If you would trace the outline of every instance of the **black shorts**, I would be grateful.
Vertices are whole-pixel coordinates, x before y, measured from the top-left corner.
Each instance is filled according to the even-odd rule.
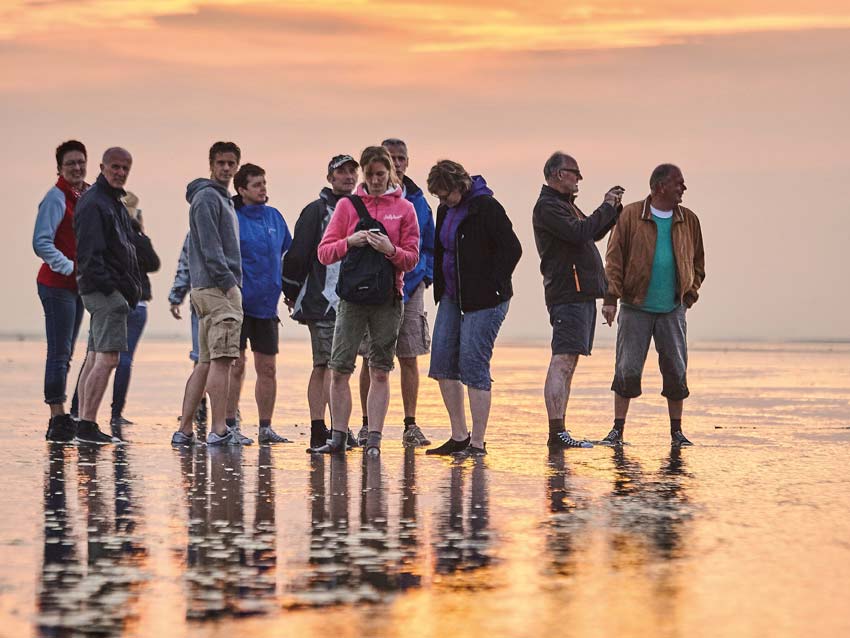
[[[265,319],[257,318],[245,315],[243,319],[242,328],[240,338],[240,350],[245,350],[250,339],[252,352],[270,355],[276,355],[279,351],[278,343],[279,339],[279,320],[277,317]]]
[[[587,356],[591,354],[593,344],[597,314],[596,305],[594,301],[559,304],[549,307],[550,321],[553,329],[552,344],[552,354],[579,354]]]

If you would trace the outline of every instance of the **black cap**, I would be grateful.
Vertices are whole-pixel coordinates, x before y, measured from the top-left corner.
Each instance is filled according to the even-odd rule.
[[[345,154],[333,156],[328,165],[328,174],[330,174],[336,169],[350,162],[355,164],[355,166],[359,167],[359,164],[352,156]]]

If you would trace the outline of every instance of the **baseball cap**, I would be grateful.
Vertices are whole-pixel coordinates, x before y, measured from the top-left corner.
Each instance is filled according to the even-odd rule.
[[[341,154],[333,157],[330,161],[328,165],[328,174],[332,173],[336,169],[342,166],[347,163],[351,162],[359,167],[359,163],[351,156],[346,154]]]

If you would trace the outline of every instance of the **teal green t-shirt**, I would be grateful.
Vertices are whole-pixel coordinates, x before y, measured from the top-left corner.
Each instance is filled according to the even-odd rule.
[[[657,237],[650,281],[645,300],[640,308],[646,312],[661,313],[672,312],[678,305],[676,300],[677,282],[677,276],[675,258],[673,252],[671,231],[673,222],[673,217],[665,218],[653,214],[652,218],[657,228]]]

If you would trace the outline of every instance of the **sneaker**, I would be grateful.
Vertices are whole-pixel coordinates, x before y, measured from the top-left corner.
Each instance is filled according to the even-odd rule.
[[[115,427],[121,427],[127,425],[134,425],[134,422],[131,421],[119,415],[119,416],[111,418],[110,422],[110,426]]]
[[[181,446],[186,445],[190,446],[195,444],[197,440],[195,434],[187,435],[182,432],[183,431],[177,430],[173,435],[170,443],[174,446]]]
[[[359,446],[364,447],[366,446],[368,435],[368,427],[364,425],[361,428],[357,436],[357,442]]]
[[[451,438],[441,445],[435,448],[428,449],[425,451],[426,455],[450,455],[459,452],[469,446],[470,440],[469,434],[464,440],[459,441]]]
[[[101,431],[95,422],[80,420],[77,427],[76,438],[77,442],[92,443],[101,445],[113,443],[120,443],[121,440],[106,434]]]
[[[325,444],[331,437],[330,430],[325,426],[319,425],[315,426],[311,425],[310,444],[310,448],[317,448]]]
[[[347,441],[346,445],[348,449],[355,448],[360,446],[358,439],[349,427],[347,435]],[[330,433],[328,430],[328,438],[330,438]]]
[[[615,446],[619,446],[623,445],[622,432],[616,428],[612,428],[608,434],[598,443],[602,445]]]
[[[418,425],[412,424],[403,432],[402,441],[404,447],[409,447],[426,446],[431,444]]]
[[[563,431],[558,433],[550,432],[547,444],[549,447],[572,448],[591,448],[594,446],[591,442],[584,440],[577,440],[572,438],[569,431]]]
[[[68,414],[64,414],[53,417],[49,420],[48,428],[45,437],[46,441],[59,442],[68,442],[73,441],[76,435],[77,424]]]
[[[239,440],[234,437],[232,430],[227,430],[223,435],[219,435],[214,432],[208,433],[206,441],[208,446],[233,445],[240,445]]]
[[[278,434],[270,427],[260,427],[258,435],[258,443],[262,444],[283,443],[291,443],[291,441],[285,437]]]
[[[685,446],[691,446],[694,444],[686,438],[682,431],[677,431],[671,435],[671,442],[672,446],[678,447]]]
[[[240,428],[239,422],[237,419],[237,425],[230,430],[234,438],[234,442],[241,445],[251,445],[254,441],[250,438],[242,434]]]
[[[345,454],[346,449],[346,445],[334,445],[331,439],[329,439],[321,445],[315,447],[311,447],[306,450],[307,453],[316,454]]]
[[[452,454],[455,459],[460,460],[472,457],[482,457],[487,455],[486,446],[485,442],[481,448],[470,445],[459,451]]]

